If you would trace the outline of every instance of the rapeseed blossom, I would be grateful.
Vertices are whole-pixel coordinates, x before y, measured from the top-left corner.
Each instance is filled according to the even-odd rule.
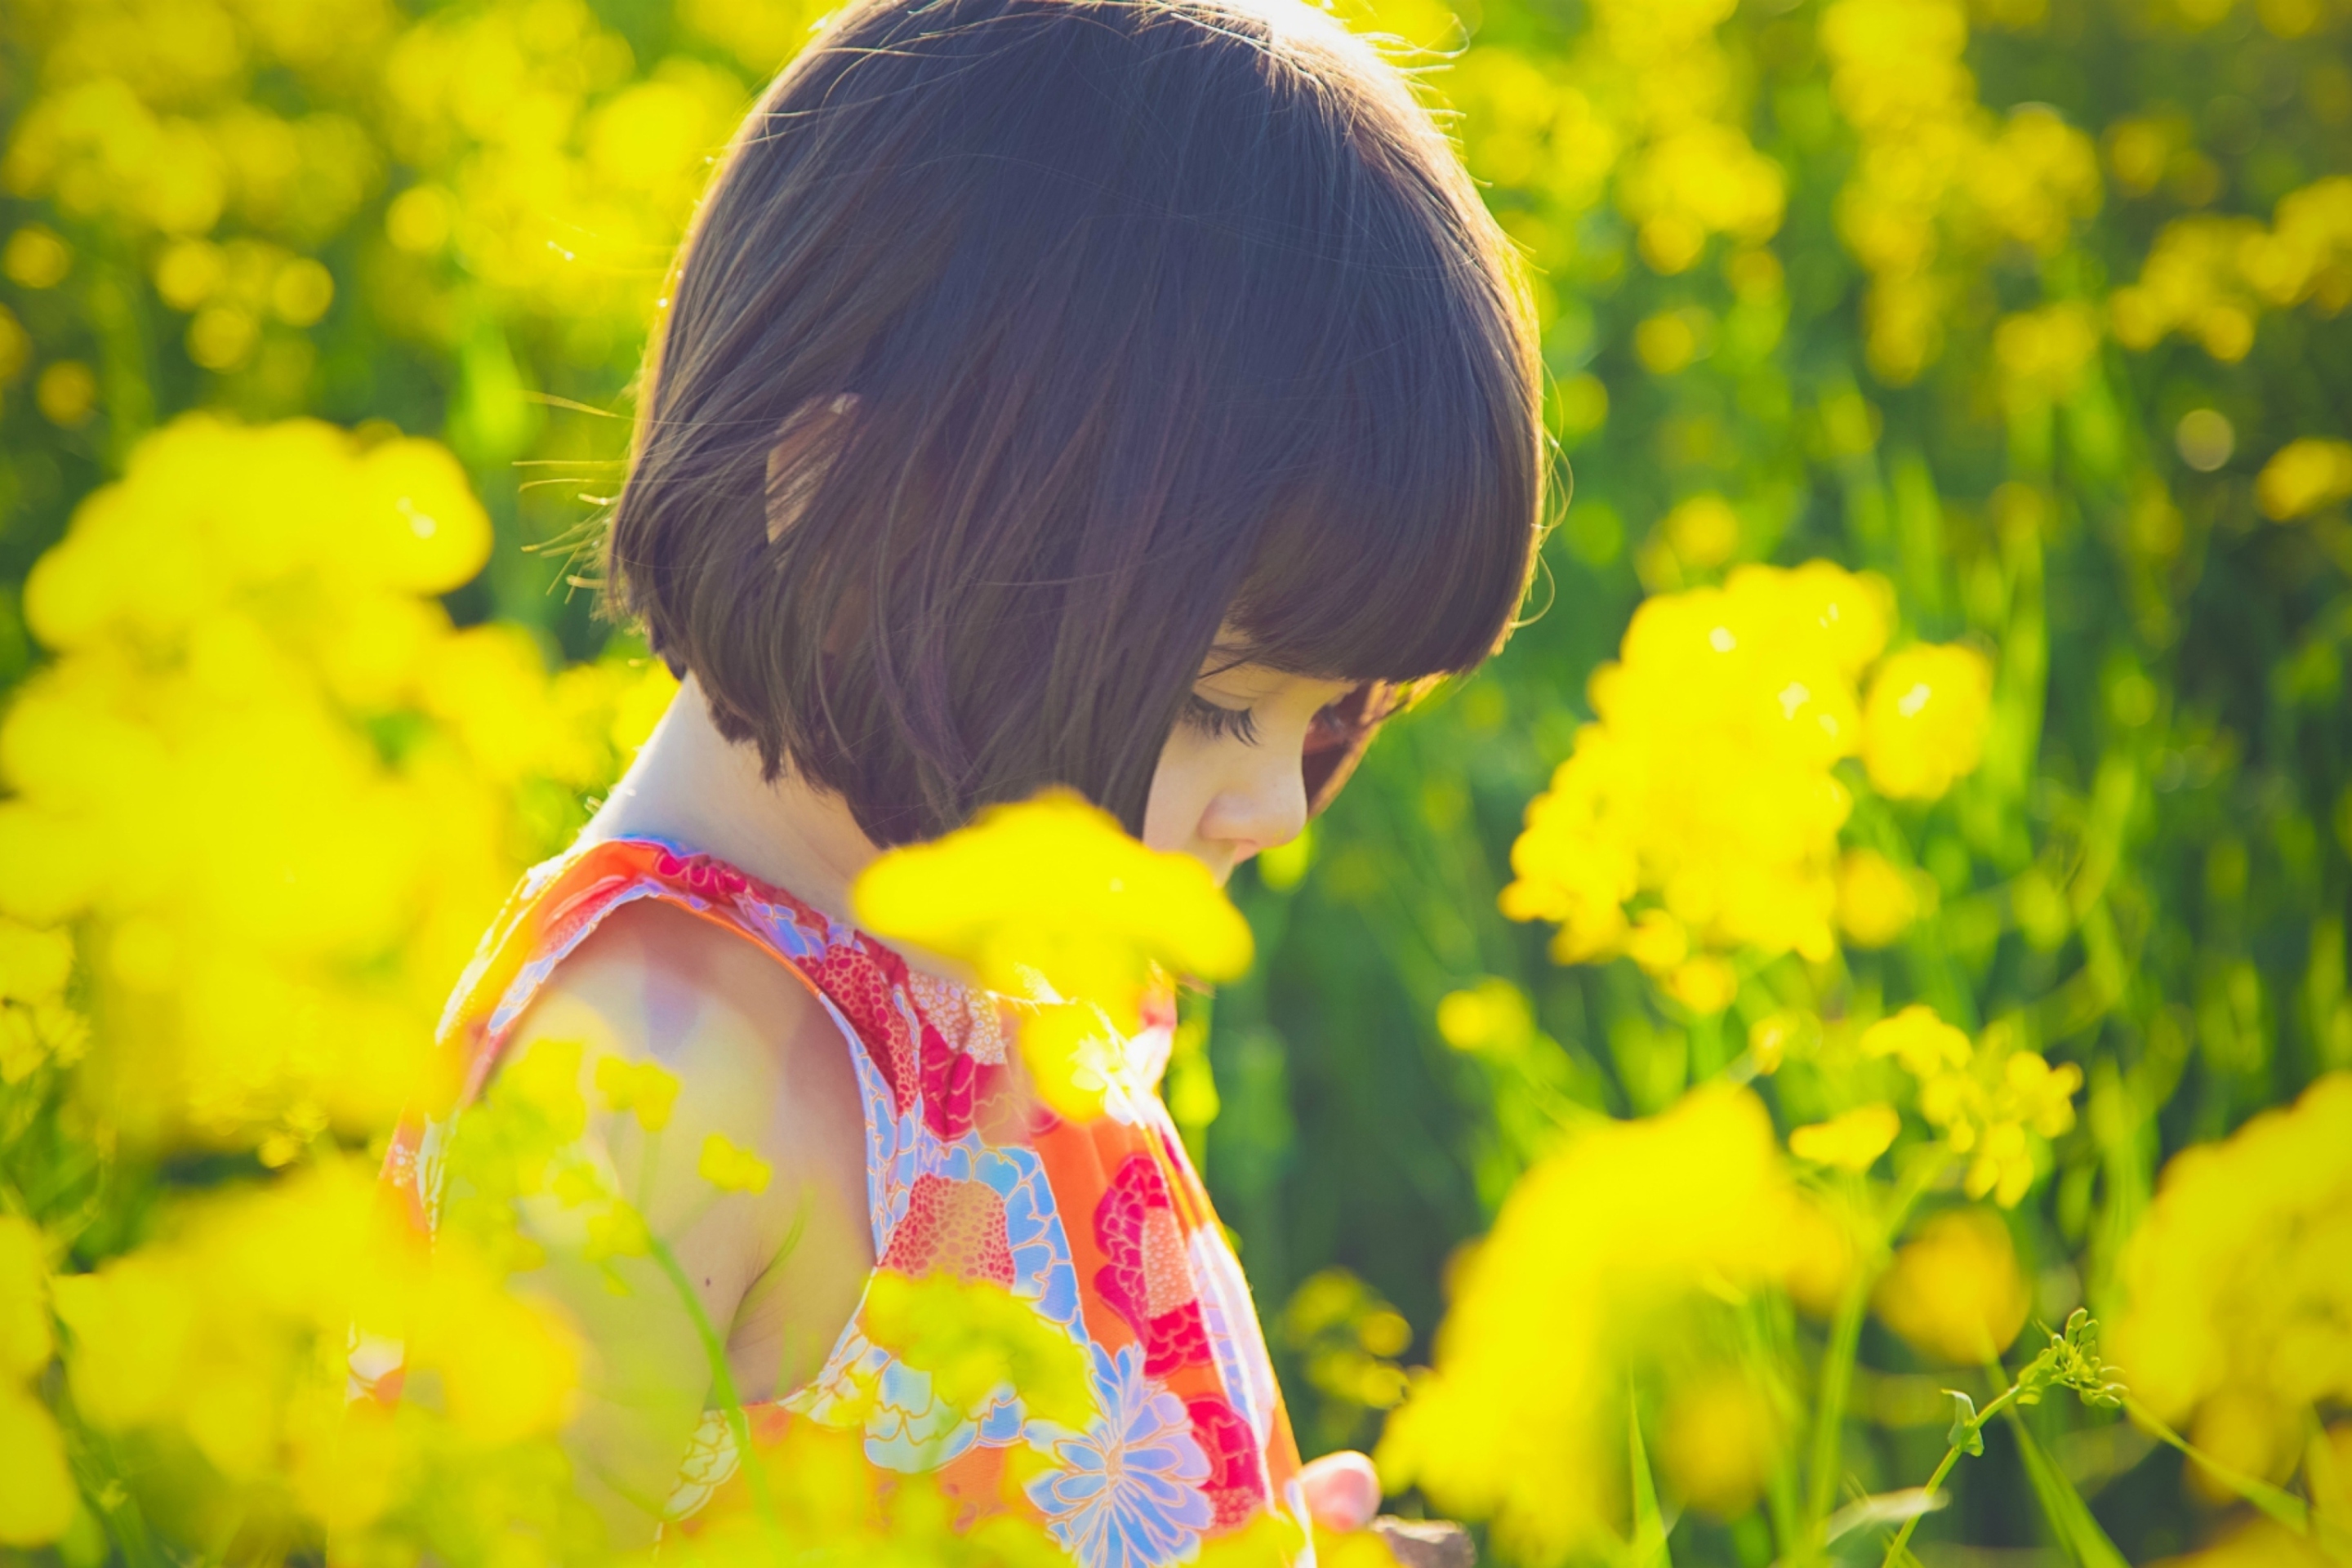
[[[443,992],[520,868],[584,816],[576,793],[607,780],[643,734],[637,688],[671,686],[667,671],[592,664],[551,678],[537,645],[510,628],[456,629],[436,596],[473,577],[489,552],[489,522],[457,465],[437,444],[406,438],[366,441],[310,420],[251,429],[194,415],[142,442],[121,481],[95,492],[26,584],[26,619],[55,658],[19,689],[0,727],[0,772],[16,794],[0,805],[1,964],[0,1075],[81,1051],[82,1035],[58,998],[61,922],[80,920],[85,970],[102,1011],[135,1023],[98,1038],[79,1089],[134,1140],[256,1146],[279,1164],[326,1129],[364,1138],[415,1094]]]
[[[1915,875],[1907,874],[1879,851],[1865,848],[1848,851],[1839,864],[1837,889],[1838,924],[1849,943],[1859,948],[1883,948],[1898,940],[1920,914],[1922,900]]]
[[[72,1519],[76,1498],[62,1436],[52,1415],[30,1386],[47,1365],[54,1350],[47,1300],[47,1242],[42,1233],[21,1216],[0,1214],[0,1454],[8,1457],[9,1484],[0,1494],[0,1546],[25,1548],[46,1544],[64,1534]]]
[[[1630,955],[1695,1014],[1718,1013],[1735,998],[1738,975],[1722,955],[1738,950],[1827,959],[1841,922],[1869,945],[1894,940],[1917,906],[1907,877],[1871,851],[1840,859],[1836,841],[1853,804],[1839,763],[1861,755],[1873,783],[1886,794],[1932,799],[1976,764],[1988,716],[1990,674],[1982,655],[1957,647],[1914,647],[1880,660],[1893,617],[1891,596],[1883,581],[1819,562],[1793,570],[1750,565],[1735,570],[1723,586],[1652,597],[1636,614],[1615,663],[1603,667],[1590,684],[1596,721],[1578,731],[1573,754],[1529,808],[1502,907],[1516,919],[1549,919],[1562,926],[1553,954],[1564,963]],[[1866,703],[1860,684],[1874,665]]]
[[[491,1456],[551,1433],[569,1412],[579,1352],[562,1320],[505,1289],[502,1279],[454,1237],[425,1269],[421,1254],[392,1235],[369,1168],[352,1162],[314,1165],[275,1185],[189,1201],[161,1240],[91,1272],[53,1280],[58,1315],[73,1338],[68,1373],[77,1411],[102,1431],[173,1433],[218,1480],[180,1475],[212,1507],[289,1508],[346,1529],[368,1525],[392,1501],[389,1435],[364,1415],[356,1429],[344,1426],[345,1354],[352,1332],[405,1328],[411,1382],[430,1384],[440,1416],[413,1419],[410,1442],[471,1445],[492,1470]],[[375,1445],[369,1456],[348,1452],[350,1444]]]
[[[1918,1226],[1916,1236],[1899,1249],[1873,1292],[1873,1308],[1888,1327],[1926,1357],[1962,1366],[1981,1367],[2004,1352],[2024,1328],[2030,1298],[2007,1227],[1997,1214],[1979,1208],[1956,1208],[1934,1215]]]
[[[1789,1177],[1763,1104],[1745,1089],[1704,1087],[1657,1119],[1596,1125],[1532,1167],[1507,1197],[1492,1231],[1461,1267],[1453,1306],[1439,1333],[1433,1369],[1417,1379],[1383,1435],[1377,1458],[1390,1490],[1416,1484],[1441,1511],[1494,1521],[1497,1539],[1526,1558],[1550,1561],[1612,1528],[1623,1447],[1622,1367],[1657,1351],[1653,1336],[1698,1303],[1779,1284],[1814,1261],[1821,1221]],[[1718,1461],[1691,1458],[1694,1477]]]
[[[2185,1427],[2199,1446],[2243,1473],[2277,1479],[2293,1467],[2312,1410],[2352,1398],[2352,1352],[2342,1328],[2352,1313],[2352,1074],[2337,1072],[2318,1079],[2292,1107],[2263,1111],[2224,1141],[2187,1149],[2166,1166],[2148,1215],[2126,1247],[2117,1281],[2124,1307],[2114,1318],[2108,1342],[2140,1400],[2159,1417]]]
[[[2264,514],[2279,521],[2296,520],[2352,498],[2352,444],[2342,440],[2305,437],[2287,444],[2266,463],[2256,481],[2256,500]]]
[[[1875,374],[1892,385],[1912,383],[1943,354],[1945,324],[1966,277],[2000,246],[2017,243],[2043,257],[2063,249],[2076,226],[2098,209],[2103,193],[2090,139],[2043,105],[2022,105],[2000,121],[1980,104],[1966,58],[1969,12],[1957,0],[1836,0],[1822,16],[1821,42],[1832,64],[1831,89],[1861,141],[1860,157],[1836,206],[1840,234],[1873,279],[1864,310],[1866,355]]]
[[[1121,1074],[1121,1042],[1141,1026],[1145,993],[1168,976],[1219,981],[1241,974],[1252,959],[1251,931],[1203,865],[1189,857],[1151,851],[1124,833],[1111,816],[1067,792],[1050,792],[1029,802],[985,810],[971,826],[930,843],[891,850],[861,874],[852,893],[859,921],[877,934],[966,964],[982,986],[1026,1005],[1020,1037],[1024,1057],[1047,1102],[1065,1114],[1093,1115]]]
[[[1915,1004],[1865,1029],[1858,1044],[1864,1057],[1894,1057],[1917,1082],[1920,1113],[1951,1152],[1966,1160],[1963,1187],[1971,1199],[1991,1194],[2002,1207],[2013,1207],[2031,1187],[2037,1172],[2032,1140],[2056,1138],[2074,1125],[2073,1096],[2082,1088],[2083,1071],[2072,1062],[2052,1066],[2040,1053],[2015,1046],[2006,1029],[1990,1029],[1977,1045],[1924,1005]]]
[[[1789,1138],[1790,1152],[1802,1161],[1857,1172],[1866,1171],[1893,1145],[1901,1129],[1900,1115],[1891,1105],[1874,1103],[1853,1109],[1827,1121],[1793,1128]]]
[[[1737,1518],[1755,1503],[1786,1449],[1790,1436],[1786,1417],[1751,1373],[1730,1367],[1716,1367],[1688,1379],[1672,1394],[1664,1411],[1657,1444],[1657,1461],[1670,1489],[1682,1500],[1718,1519]]]
[[[1992,679],[1990,662],[1974,649],[1958,646],[1919,646],[1892,654],[1874,674],[1864,710],[1864,761],[1874,787],[1890,798],[1933,800],[1979,764],[1990,705]]]
[[[2150,349],[2169,334],[2194,339],[2215,361],[2242,361],[2252,347],[2260,313],[2310,304],[2322,313],[2335,314],[2352,303],[2352,176],[2333,174],[2280,197],[2268,227],[2252,218],[2193,212],[2168,222],[2145,258],[2137,281],[2116,290],[2108,304],[2116,340],[2132,349]]]

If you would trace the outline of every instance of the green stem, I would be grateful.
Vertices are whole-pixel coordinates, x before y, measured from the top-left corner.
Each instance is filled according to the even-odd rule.
[[[765,1470],[757,1463],[751,1441],[748,1420],[729,1364],[725,1342],[715,1328],[694,1290],[690,1279],[666,1242],[649,1235],[650,1256],[674,1287],[698,1332],[710,1369],[713,1388],[736,1444],[739,1467],[745,1475],[764,1522],[773,1529],[782,1528]]]
[[[2019,1394],[2019,1385],[2013,1383],[1979,1413],[1966,1426],[1970,1435],[1979,1432],[1989,1420],[2011,1404]],[[1886,1568],[1901,1560],[1907,1551],[1907,1544],[1922,1515],[1915,1515],[1905,1521],[1883,1556],[1881,1568]],[[1949,1446],[1923,1489],[1932,1497],[1950,1472],[1967,1448],[1963,1443]]]
[[[1835,1499],[1845,1409],[1850,1394],[1860,1331],[1873,1279],[1870,1272],[1859,1268],[1840,1300],[1822,1367],[1822,1382],[1809,1471],[1803,1537],[1809,1555]]]
[[[1801,1551],[1807,1561],[1818,1554],[1821,1532],[1836,1498],[1844,1418],[1852,1384],[1861,1328],[1870,1295],[1890,1243],[1901,1231],[1912,1209],[1947,1167],[1945,1158],[1922,1158],[1897,1187],[1883,1225],[1857,1265],[1855,1274],[1841,1299],[1822,1362],[1821,1392],[1810,1462],[1809,1485]]]

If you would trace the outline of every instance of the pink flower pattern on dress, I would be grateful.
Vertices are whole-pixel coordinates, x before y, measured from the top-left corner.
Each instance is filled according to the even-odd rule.
[[[1185,1249],[1184,1234],[1159,1163],[1149,1153],[1136,1153],[1122,1162],[1097,1206],[1095,1222],[1097,1243],[1108,1261],[1095,1276],[1097,1291],[1134,1329],[1145,1346],[1145,1373],[1161,1377],[1180,1367],[1210,1360],[1201,1305]]]

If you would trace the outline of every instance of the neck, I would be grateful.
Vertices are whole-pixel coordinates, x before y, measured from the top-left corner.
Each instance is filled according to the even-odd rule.
[[[787,890],[836,920],[848,921],[850,884],[878,854],[839,796],[810,784],[789,768],[774,782],[763,778],[757,748],[728,740],[717,731],[698,682],[689,674],[644,748],[582,835],[587,840],[653,836],[717,857],[750,875]]]

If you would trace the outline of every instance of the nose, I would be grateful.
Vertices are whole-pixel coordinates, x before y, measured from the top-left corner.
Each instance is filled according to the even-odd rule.
[[[1213,797],[1199,828],[1203,839],[1232,846],[1234,861],[1293,839],[1304,829],[1309,809],[1299,757],[1284,758],[1276,752],[1244,776],[1233,780]]]

